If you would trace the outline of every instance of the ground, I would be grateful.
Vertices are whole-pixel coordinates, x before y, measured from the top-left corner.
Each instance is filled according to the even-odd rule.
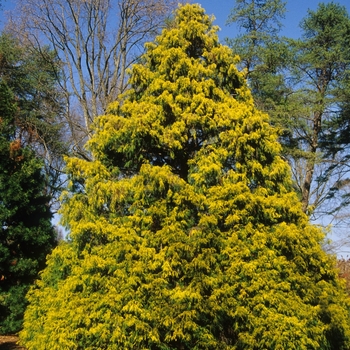
[[[0,350],[24,350],[26,349],[22,347],[17,344],[18,340],[18,336],[12,335],[4,336],[0,335]]]

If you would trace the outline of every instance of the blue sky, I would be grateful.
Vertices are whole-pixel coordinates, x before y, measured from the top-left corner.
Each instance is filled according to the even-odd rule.
[[[287,12],[283,21],[284,27],[282,33],[284,36],[296,38],[300,37],[299,23],[307,14],[307,9],[316,10],[319,3],[329,3],[333,1],[305,0],[287,0]],[[206,11],[206,13],[214,15],[216,19],[214,23],[221,28],[219,36],[222,42],[225,37],[235,37],[238,33],[233,26],[226,26],[226,21],[234,5],[234,0],[194,0],[194,2],[199,3]],[[350,0],[339,0],[334,2],[346,7],[346,8],[350,15]]]
[[[321,2],[327,3],[332,2],[327,0],[322,1],[316,0],[287,0],[287,12],[285,17],[282,35],[297,38],[300,36],[299,23],[307,14],[307,9],[316,10],[318,5]],[[234,5],[234,0],[193,0],[194,3],[199,3],[205,9],[207,13],[216,16],[215,24],[219,26],[221,29],[219,36],[222,42],[227,37],[233,37],[237,35],[237,32],[233,26],[226,26],[226,21]],[[14,4],[14,0],[0,0],[3,6],[4,10],[13,8]],[[334,2],[345,6],[350,15],[350,0],[339,0]],[[2,9],[0,12],[0,30],[3,25],[5,20],[4,17],[5,13]]]

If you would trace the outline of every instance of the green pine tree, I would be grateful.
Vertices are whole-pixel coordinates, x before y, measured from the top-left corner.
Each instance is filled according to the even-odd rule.
[[[60,80],[60,64],[54,51],[45,46],[39,51],[20,42],[8,33],[0,33],[0,81],[7,85],[16,100],[17,109],[14,124],[16,128],[14,132],[16,138],[20,138],[23,145],[34,151],[36,156],[43,161],[47,185],[47,193],[52,197],[58,198],[63,185],[62,180],[63,155],[68,153],[68,145],[65,141],[64,133],[66,129],[62,118],[63,107],[62,92],[59,86]]]
[[[337,203],[340,199],[337,192],[342,186],[342,182],[349,182],[348,162],[349,154],[349,141],[344,142],[343,132],[348,128],[344,122],[344,114],[348,116],[349,102],[350,42],[350,17],[345,7],[333,2],[328,3],[320,3],[316,11],[309,10],[307,15],[301,23],[302,40],[289,40],[291,49],[290,72],[289,78],[295,86],[287,99],[289,110],[289,142],[295,146],[290,150],[290,157],[295,170],[297,185],[300,191],[304,211],[313,214],[317,217],[323,214],[337,213]]]
[[[17,107],[11,91],[5,83],[1,82],[0,87],[0,218],[1,225],[0,230],[0,334],[16,332],[21,328],[24,310],[26,306],[25,296],[30,286],[38,276],[38,272],[45,267],[46,256],[54,246],[55,240],[55,233],[51,224],[52,215],[48,205],[49,199],[45,194],[45,184],[42,172],[43,165],[31,150],[21,145],[21,140],[12,138],[16,129],[14,121],[17,111]]]
[[[235,4],[227,21],[228,24],[236,24],[240,32],[232,39],[227,39],[234,52],[240,55],[241,60],[240,65],[245,69],[248,76],[252,74],[254,75],[265,68],[269,66],[268,57],[271,57],[278,52],[273,52],[273,44],[279,41],[279,32],[283,25],[281,21],[284,17],[286,10],[286,3],[281,0],[234,0]],[[257,77],[253,77],[252,82],[254,84]]]
[[[276,131],[271,127],[267,116],[255,109],[251,95],[243,76],[236,68],[237,59],[228,47],[220,45],[212,21],[199,5],[185,5],[179,7],[172,27],[164,31],[153,43],[149,43],[142,61],[134,66],[130,74],[130,91],[110,106],[108,113],[96,120],[94,136],[87,146],[96,160],[89,162],[74,158],[67,159],[72,190],[63,196],[63,220],[70,229],[71,242],[62,244],[53,251],[37,285],[30,292],[21,341],[29,349],[335,349],[346,349],[350,346],[349,303],[342,283],[338,279],[333,260],[321,249],[322,233],[309,223],[292,188],[289,166],[281,159]]]

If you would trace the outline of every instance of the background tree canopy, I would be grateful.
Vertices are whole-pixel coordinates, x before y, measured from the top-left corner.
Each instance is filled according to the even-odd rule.
[[[38,276],[38,272],[44,268],[47,255],[56,243],[56,235],[51,223],[52,215],[49,206],[50,197],[45,193],[45,183],[42,171],[43,164],[29,147],[23,146],[21,138],[16,138],[16,125],[15,121],[18,116],[18,106],[11,90],[4,81],[0,78],[0,224],[0,334],[12,333],[16,332],[21,328],[23,315],[26,304],[25,296],[30,286]]]
[[[65,142],[65,126],[62,119],[63,106],[61,93],[58,87],[59,76],[59,63],[54,52],[47,47],[43,47],[41,51],[34,50],[30,45],[22,45],[18,39],[7,33],[1,33],[0,38],[0,82],[6,85],[11,92],[13,101],[16,106],[11,120],[12,130],[8,137],[21,140],[21,144],[34,152],[37,157],[43,162],[45,173],[45,186],[47,194],[51,197],[57,199],[62,189],[62,171],[63,155],[68,153],[68,146]]]
[[[220,44],[211,20],[199,5],[183,5],[177,11],[174,21],[153,43],[149,43],[139,64],[134,65],[130,74],[130,88],[118,101],[110,104],[106,114],[94,122],[94,134],[87,146],[95,161],[90,162],[76,158],[66,159],[72,187],[63,196],[62,218],[70,231],[71,243],[64,243],[54,250],[40,279],[30,293],[21,340],[28,349],[295,349],[346,349],[350,346],[349,302],[334,267],[334,261],[321,249],[322,233],[310,224],[293,189],[289,166],[279,155],[281,151],[276,130],[270,125],[267,115],[256,110],[243,74],[236,69],[237,59],[229,48]]]

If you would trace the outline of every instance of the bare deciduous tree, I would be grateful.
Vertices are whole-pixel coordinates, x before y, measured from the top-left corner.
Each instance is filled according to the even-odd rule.
[[[18,37],[30,42],[34,46],[40,49],[41,45],[50,45],[56,52],[62,63],[61,82],[66,101],[66,115],[70,136],[73,142],[72,149],[76,153],[87,156],[82,150],[82,146],[90,136],[90,124],[96,116],[104,112],[108,104],[117,98],[118,94],[125,90],[125,76],[127,68],[134,62],[143,50],[143,44],[159,31],[165,20],[177,3],[173,0],[32,0],[17,0],[17,6],[21,9],[14,11],[9,22],[8,29],[16,33]]]

